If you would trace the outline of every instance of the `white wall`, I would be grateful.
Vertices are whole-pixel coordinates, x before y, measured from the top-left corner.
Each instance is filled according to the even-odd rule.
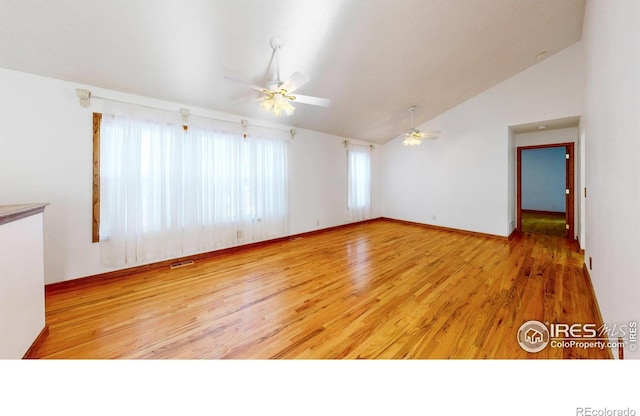
[[[45,317],[43,255],[43,214],[39,213],[16,221],[0,225],[0,359],[21,359],[45,326]]]
[[[583,34],[587,69],[586,76],[584,110],[581,126],[584,132],[585,150],[585,184],[589,191],[586,200],[586,236],[585,259],[593,258],[593,268],[590,272],[603,318],[610,325],[621,325],[640,320],[640,233],[640,106],[640,2],[633,0],[617,0],[613,2],[587,1]],[[640,352],[626,348],[625,357],[640,358]]]
[[[579,139],[578,132],[578,127],[565,128],[539,131],[535,132],[515,134],[514,139],[515,148],[520,147],[546,145],[562,143],[574,143],[574,234],[580,238],[579,234],[581,213],[580,197],[580,186],[581,180]],[[515,173],[517,176],[517,163],[516,161]],[[513,209],[517,209],[515,203]],[[516,185],[516,193],[517,191],[517,183]]]
[[[515,141],[516,147],[534,146],[558,144],[559,143],[576,143],[578,139],[578,127],[566,128],[540,131],[527,133],[520,133],[515,135]]]
[[[577,43],[418,127],[425,130],[439,130],[443,132],[438,140],[424,142],[418,147],[404,147],[397,138],[384,145],[383,216],[417,222],[504,236],[508,236],[513,229],[515,191],[513,149],[514,144],[508,126],[574,116],[581,113],[583,78],[583,65],[582,45]]]
[[[291,202],[291,228],[293,234],[316,230],[341,224],[348,222],[345,217],[347,206],[347,158],[344,142],[345,138],[318,132],[307,130],[301,138],[297,136],[290,146],[291,157],[290,176],[291,192],[293,196]],[[371,177],[371,198],[372,202],[371,213],[371,218],[381,217],[381,196],[380,183],[381,177],[382,149],[377,147],[371,151],[371,164],[372,168]],[[349,139],[353,143],[365,144],[365,142]]]
[[[192,113],[239,122],[242,117],[125,94],[4,69],[0,69],[0,196],[0,205],[49,202],[45,224],[45,279],[47,283],[67,280],[114,270],[100,265],[99,245],[91,243],[92,165],[92,111],[100,111],[100,100],[92,100],[91,108],[81,108],[75,92],[76,87],[89,88],[94,95],[178,111],[182,107],[189,107]],[[299,233],[344,224],[346,220],[346,206],[347,194],[344,138],[298,128],[295,139],[290,142],[290,168],[291,234]],[[372,217],[379,217],[381,212],[380,171],[382,149],[378,148],[372,152]],[[288,126],[251,120],[249,124],[264,125],[288,129]]]

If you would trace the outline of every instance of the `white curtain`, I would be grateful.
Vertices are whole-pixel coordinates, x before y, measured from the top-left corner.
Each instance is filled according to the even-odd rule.
[[[169,258],[286,235],[288,231],[288,188],[287,141],[263,136],[250,136],[244,139],[241,134],[215,129],[207,125],[191,127],[185,134],[180,123],[159,122],[116,116],[103,116],[101,126],[101,164],[100,231],[103,263],[116,266]]]
[[[371,203],[370,198],[371,181],[370,180],[370,147],[352,144],[349,144],[347,148],[348,166],[348,216],[350,221],[361,221],[370,217],[370,207]]]

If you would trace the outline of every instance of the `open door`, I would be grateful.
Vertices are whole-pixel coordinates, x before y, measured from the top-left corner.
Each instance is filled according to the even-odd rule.
[[[575,234],[574,231],[574,203],[575,199],[574,194],[574,143],[569,143],[565,145],[566,155],[566,176],[565,174],[566,182],[566,202],[565,206],[566,208],[565,212],[566,236],[567,238],[574,239]]]
[[[516,204],[517,211],[516,228],[518,232],[522,232],[522,151],[524,150],[556,147],[563,147],[565,151],[565,159],[566,157],[565,168],[566,172],[565,177],[565,238],[575,239],[574,226],[574,203],[575,199],[574,194],[574,143],[560,143],[556,144],[519,147],[517,147],[517,191],[516,195],[517,199]]]

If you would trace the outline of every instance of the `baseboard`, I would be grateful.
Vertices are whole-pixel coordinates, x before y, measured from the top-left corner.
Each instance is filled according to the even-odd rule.
[[[576,235],[575,240],[576,241],[578,245],[579,253],[582,255],[584,255],[585,251],[582,247],[581,249],[581,243],[578,235]]]
[[[461,234],[485,237],[504,240],[508,240],[515,235],[515,230],[508,236],[503,236],[492,234],[459,229],[440,226],[429,224],[396,219],[385,217],[381,217],[380,220],[387,221],[409,225],[419,226],[425,228],[434,230],[452,232]]]
[[[226,248],[182,257],[169,259],[143,265],[130,267],[109,272],[86,276],[64,281],[52,283],[45,285],[45,295],[68,290],[81,286],[85,287],[94,284],[99,284],[108,279],[115,279],[125,277],[131,274],[160,269],[169,268],[172,264],[193,261],[193,262],[207,260],[219,256],[254,249],[259,247],[324,233],[344,228],[359,226],[380,220],[380,218],[376,218],[366,220],[338,225],[302,233],[241,245]]]
[[[595,303],[595,307],[598,320],[600,320],[596,324],[599,329],[604,325],[604,320],[601,313],[595,292],[590,274],[586,264],[583,263],[583,274],[587,280],[589,285],[590,290]],[[613,353],[610,348],[607,348],[608,356],[609,359],[614,359]]]
[[[24,353],[23,359],[33,359],[36,353],[42,345],[46,339],[49,333],[49,328],[46,324],[34,341],[25,354]]]

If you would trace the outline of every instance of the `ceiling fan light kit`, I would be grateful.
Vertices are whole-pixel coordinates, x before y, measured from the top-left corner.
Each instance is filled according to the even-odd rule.
[[[263,96],[250,102],[260,102],[260,107],[265,111],[277,117],[284,115],[290,115],[294,113],[295,109],[291,102],[296,101],[300,103],[326,107],[330,104],[330,100],[323,98],[294,94],[293,92],[310,81],[309,77],[299,72],[296,72],[284,82],[280,80],[280,74],[278,54],[283,45],[282,39],[274,36],[270,41],[270,45],[273,50],[273,57],[275,58],[276,72],[276,78],[272,81],[268,82],[265,87],[257,86],[235,77],[225,77],[226,79],[244,84],[260,92]]]
[[[291,115],[295,111],[295,107],[292,106],[289,101],[296,98],[295,97],[287,96],[286,91],[283,90],[271,93],[266,91],[267,95],[260,104],[261,108],[266,112],[270,112],[277,117],[281,116],[283,112],[287,115]]]
[[[409,135],[403,140],[402,144],[406,146],[410,146],[419,145],[423,142],[422,141],[420,138],[413,136]]]

